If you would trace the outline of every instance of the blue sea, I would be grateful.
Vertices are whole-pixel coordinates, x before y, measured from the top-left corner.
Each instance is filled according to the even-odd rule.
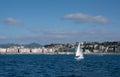
[[[0,77],[120,77],[120,55],[85,55],[85,59],[81,60],[82,61],[77,61],[74,59],[74,55],[37,55],[33,54],[35,55],[0,55]]]

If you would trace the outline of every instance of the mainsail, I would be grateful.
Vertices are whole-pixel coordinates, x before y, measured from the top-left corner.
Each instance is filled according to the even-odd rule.
[[[77,59],[83,59],[84,58],[83,55],[83,51],[79,42],[77,49],[75,57]]]

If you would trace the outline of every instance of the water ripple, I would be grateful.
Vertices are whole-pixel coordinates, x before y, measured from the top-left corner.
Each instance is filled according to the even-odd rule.
[[[120,71],[120,55],[107,55],[103,56],[91,55],[85,55],[85,59],[81,61],[77,61],[74,59],[74,55],[0,55],[0,77],[97,77],[119,77]]]

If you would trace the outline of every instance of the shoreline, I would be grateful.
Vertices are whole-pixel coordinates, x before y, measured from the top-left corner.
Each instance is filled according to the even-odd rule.
[[[86,54],[104,54],[102,55],[107,54],[120,54],[120,53],[116,53],[110,52],[108,53],[83,53]]]
[[[55,55],[53,54],[57,55],[56,54],[60,55],[58,54],[63,55],[61,54],[65,55],[63,54],[68,55],[75,54],[75,52],[59,52],[55,53],[0,53],[0,55],[16,55],[14,54],[19,55],[25,54],[29,55],[34,54],[39,54],[37,55],[41,54],[40,55],[44,54],[49,55]],[[82,54],[93,55],[106,55],[109,54],[107,55],[112,54],[120,54],[120,53],[112,53],[114,52],[108,53],[94,53],[90,52],[92,53],[84,53]]]

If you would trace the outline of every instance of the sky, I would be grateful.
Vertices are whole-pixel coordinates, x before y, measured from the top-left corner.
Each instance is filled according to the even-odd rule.
[[[7,43],[32,43],[34,42],[43,44],[58,43],[74,43],[80,41],[100,42],[109,41],[120,41],[120,36],[119,32],[120,26],[120,0],[0,0],[0,44]]]

